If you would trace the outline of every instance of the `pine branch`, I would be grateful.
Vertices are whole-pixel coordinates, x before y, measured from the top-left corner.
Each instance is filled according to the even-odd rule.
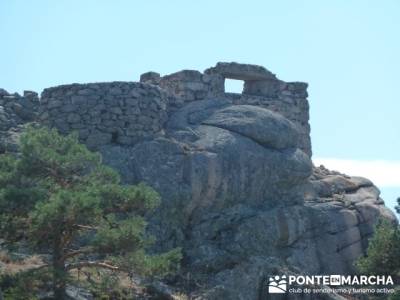
[[[93,252],[93,248],[92,247],[89,247],[85,248],[77,250],[72,250],[61,257],[64,262],[65,260],[79,255],[92,253]]]
[[[105,262],[92,262],[89,261],[85,262],[81,262],[67,265],[66,268],[67,271],[69,271],[73,269],[80,269],[86,267],[98,267],[107,269],[115,271],[121,271],[121,269],[119,267],[111,265]]]
[[[93,226],[83,225],[78,224],[74,224],[75,227],[80,229],[93,230],[97,230],[98,228]]]

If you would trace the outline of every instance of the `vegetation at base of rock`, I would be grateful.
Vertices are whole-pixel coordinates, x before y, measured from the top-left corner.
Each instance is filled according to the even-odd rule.
[[[361,273],[374,275],[378,274],[395,276],[400,274],[400,229],[398,225],[394,226],[389,221],[382,220],[376,225],[374,236],[370,239],[367,251],[366,256],[359,258],[355,265]]]
[[[1,154],[0,159],[0,233],[9,247],[26,247],[33,253],[47,257],[42,265],[13,275],[12,284],[6,285],[5,297],[16,299],[47,285],[51,286],[55,299],[64,299],[67,284],[76,280],[76,274],[86,270],[107,270],[104,274],[108,276],[121,272],[131,276],[138,274],[146,276],[164,276],[173,272],[178,268],[181,257],[180,249],[174,249],[166,253],[149,255],[146,250],[154,241],[146,232],[145,215],[156,208],[160,202],[160,196],[151,188],[143,184],[135,185],[121,185],[119,175],[112,169],[103,165],[99,154],[91,152],[83,145],[79,143],[76,135],[61,136],[54,130],[30,127],[20,138],[20,154]],[[3,275],[1,281],[3,292],[8,278]]]
[[[369,241],[366,255],[359,258],[356,262],[356,267],[361,274],[372,275],[390,275],[394,278],[395,284],[400,276],[400,228],[399,224],[394,225],[394,224],[383,219],[377,223],[373,237]],[[389,300],[395,300],[400,299],[400,287],[397,285],[395,292],[388,297]]]

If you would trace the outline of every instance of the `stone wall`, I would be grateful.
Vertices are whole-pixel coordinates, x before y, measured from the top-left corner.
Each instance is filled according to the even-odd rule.
[[[64,85],[46,89],[42,93],[41,98],[40,121],[45,124],[57,128],[62,134],[77,130],[80,138],[93,150],[99,146],[111,143],[116,143],[126,145],[131,145],[139,141],[163,134],[163,125],[167,118],[167,95],[159,88],[153,85],[129,82],[112,82],[110,83],[97,83]]]
[[[170,96],[169,105],[171,110],[181,107],[186,103],[198,100],[202,100],[210,97],[214,97],[218,95],[223,95],[224,91],[224,78],[218,74],[204,74],[195,70],[183,70],[172,74],[161,77],[158,73],[150,72],[142,74],[140,80],[143,82],[154,84],[159,86],[163,89],[167,91]]]
[[[39,107],[39,99],[37,93],[30,91],[24,91],[23,96],[22,96],[17,93],[8,93],[5,89],[0,89],[0,153],[11,152],[15,152],[18,148],[19,136],[23,129],[25,123],[31,122],[36,120]]]
[[[24,123],[29,122],[35,120],[39,107],[39,101],[38,94],[34,92],[30,91],[24,91],[23,97],[17,93],[11,94],[4,90],[5,89],[0,89],[0,131],[5,131]]]
[[[142,140],[164,134],[163,127],[170,113],[190,102],[207,99],[220,100],[227,100],[234,104],[246,104],[264,107],[280,114],[293,122],[302,135],[301,149],[311,157],[311,148],[309,118],[309,108],[307,98],[307,83],[293,82],[288,83],[278,79],[275,75],[261,66],[233,63],[218,63],[215,67],[208,68],[202,73],[195,70],[183,70],[169,75],[163,76],[155,72],[148,72],[141,75],[140,83],[128,82],[119,82],[63,85],[46,89],[42,93],[40,103],[40,121],[45,124],[56,128],[63,133],[77,131],[80,137],[89,147],[94,149],[101,145],[116,143],[124,145],[132,145]],[[34,120],[38,104],[37,94],[33,92],[26,92],[23,97],[16,94],[11,95],[4,91],[0,91],[0,128],[11,125],[2,125],[2,115],[13,113],[16,117],[12,120]],[[241,94],[225,93],[225,78],[244,80],[244,88]]]

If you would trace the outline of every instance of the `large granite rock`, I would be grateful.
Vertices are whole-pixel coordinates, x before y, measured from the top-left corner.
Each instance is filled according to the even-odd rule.
[[[165,137],[145,142],[130,148],[109,145],[100,149],[106,162],[121,171],[127,182],[145,181],[155,187],[163,197],[163,203],[156,215],[152,216],[151,231],[158,237],[160,249],[182,246],[185,254],[184,271],[191,274],[191,284],[197,283],[202,288],[194,288],[189,291],[197,299],[256,299],[265,294],[264,281],[268,274],[291,272],[306,274],[351,274],[355,271],[353,263],[365,250],[374,225],[379,217],[396,220],[379,197],[379,190],[367,179],[348,176],[321,168],[313,168],[310,158],[299,149],[299,135],[294,124],[281,116],[260,107],[245,105],[232,105],[222,100],[214,99],[190,103],[174,113],[167,124]]]

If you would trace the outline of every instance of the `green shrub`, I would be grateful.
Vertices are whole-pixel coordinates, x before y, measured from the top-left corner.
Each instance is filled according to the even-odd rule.
[[[359,271],[364,274],[378,275],[395,275],[399,274],[400,270],[400,230],[398,226],[395,226],[391,223],[385,220],[381,220],[377,225],[373,236],[370,240],[366,255],[366,256],[359,258],[356,264]]]

